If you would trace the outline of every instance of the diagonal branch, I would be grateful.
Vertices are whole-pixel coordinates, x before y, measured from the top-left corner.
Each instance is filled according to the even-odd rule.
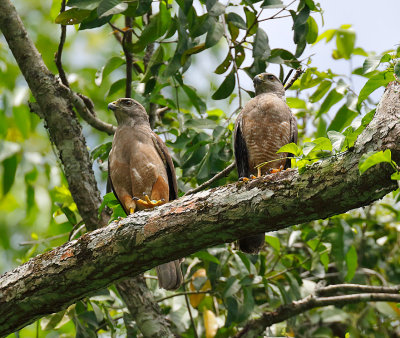
[[[243,337],[249,338],[258,337],[264,332],[266,328],[276,323],[281,322],[297,315],[318,307],[322,307],[331,305],[340,306],[363,302],[400,302],[400,294],[392,293],[363,293],[361,294],[357,294],[337,296],[327,297],[316,297],[311,295],[301,300],[280,306],[276,311],[265,313],[259,318],[248,322],[246,326],[235,336],[236,338]]]
[[[388,87],[377,109],[375,117],[359,137],[353,149],[345,154],[314,164],[301,175],[295,170],[288,170],[278,174],[269,175],[247,182],[241,182],[187,196],[159,207],[154,210],[139,212],[124,219],[84,235],[80,238],[34,258],[0,278],[0,335],[10,333],[47,313],[58,311],[88,294],[125,277],[137,275],[157,265],[188,255],[206,247],[233,241],[238,238],[262,232],[273,231],[297,224],[327,217],[369,204],[397,188],[397,183],[389,178],[394,169],[385,163],[373,167],[361,176],[358,171],[358,163],[363,153],[385,149],[391,149],[393,160],[400,161],[400,83],[393,82]]]

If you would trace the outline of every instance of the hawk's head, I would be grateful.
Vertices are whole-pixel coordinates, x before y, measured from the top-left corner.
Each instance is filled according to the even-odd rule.
[[[138,123],[148,123],[149,119],[148,120],[148,115],[144,107],[140,103],[133,99],[129,98],[121,98],[109,104],[108,105],[108,109],[113,110],[119,125],[122,124],[131,122]]]
[[[273,93],[277,95],[282,97],[285,95],[285,91],[283,86],[280,80],[274,75],[270,73],[261,73],[254,77],[253,81],[255,89],[256,95],[262,94],[265,93]]]

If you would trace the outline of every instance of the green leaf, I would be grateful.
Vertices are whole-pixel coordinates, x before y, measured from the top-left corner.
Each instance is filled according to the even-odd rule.
[[[395,80],[392,72],[382,72],[373,76],[369,79],[361,90],[359,96],[357,106],[359,110],[361,106],[362,102],[373,92],[377,89],[382,86],[385,86],[390,82]]]
[[[332,85],[332,82],[328,80],[323,80],[318,87],[314,93],[310,96],[309,101],[313,103],[319,101],[329,90]]]
[[[216,126],[216,122],[212,120],[208,119],[192,118],[188,120],[184,123],[184,124],[186,128],[190,128],[202,130],[203,129],[214,129]]]
[[[340,152],[342,148],[344,143],[345,137],[343,134],[336,131],[330,130],[332,131],[328,131],[327,135],[332,144],[332,148],[337,152]]]
[[[227,98],[233,91],[235,87],[235,72],[233,68],[231,72],[228,76],[227,76],[215,93],[211,96],[213,100],[218,100]]]
[[[98,158],[104,161],[108,158],[108,155],[110,151],[112,146],[112,142],[111,141],[99,145],[94,148],[90,153],[90,156],[92,160],[96,160]]]
[[[301,155],[302,154],[302,150],[297,146],[298,145],[294,143],[290,143],[281,147],[277,152],[278,153],[289,153],[293,154],[297,157]]]
[[[55,22],[57,24],[68,25],[72,25],[80,23],[87,17],[88,17],[91,12],[90,10],[87,10],[75,8],[72,8],[68,10],[61,13],[56,17]]]
[[[331,90],[323,102],[320,109],[317,114],[317,117],[319,117],[324,114],[327,113],[332,106],[337,103],[342,99],[344,95],[339,93],[334,89],[332,90]]]
[[[102,26],[110,21],[112,17],[112,15],[104,16],[100,18],[98,17],[96,8],[95,10],[94,8],[89,16],[84,19],[81,23],[79,27],[79,31],[83,30],[96,28]]]
[[[243,18],[239,15],[235,13],[232,12],[227,14],[227,21],[231,22],[234,25],[238,28],[245,30],[247,29],[246,23]]]
[[[191,102],[199,113],[203,113],[206,109],[206,105],[205,103],[196,92],[192,87],[186,85],[182,85],[182,89],[184,90],[186,94],[189,98]],[[203,120],[201,121],[205,121],[207,120]]]
[[[103,200],[99,208],[98,215],[100,216],[103,209],[107,206],[112,208],[120,204],[119,203],[113,192],[110,192],[105,195],[104,194]]]
[[[328,128],[328,131],[332,130],[340,132],[345,128],[351,124],[351,123],[358,114],[358,113],[348,108],[347,104],[344,104],[338,111],[330,124]]]
[[[254,41],[253,46],[253,57],[256,58],[266,59],[270,56],[271,50],[269,46],[269,42],[268,37],[264,30],[262,28],[258,28],[257,31]]]
[[[30,124],[29,110],[28,112],[26,105],[21,105],[23,106],[13,107],[13,116],[16,124],[23,137],[26,139],[28,139],[30,135],[31,123]]]
[[[245,6],[244,10],[246,17],[246,24],[248,32],[247,31],[248,36],[251,36],[257,32],[258,26],[256,15],[253,11],[251,11],[246,7]]]
[[[3,196],[5,196],[10,190],[14,182],[18,163],[18,158],[17,154],[14,155],[4,160],[2,164],[4,169],[3,172]]]
[[[126,81],[124,78],[118,80],[112,84],[106,96],[107,99],[111,97],[113,95],[120,91],[122,91],[125,87]]]
[[[214,25],[213,23],[207,33],[205,44],[206,48],[209,48],[213,46],[218,43],[223,36],[224,32],[224,27],[222,23],[220,22],[215,22]]]
[[[261,6],[263,8],[280,8],[284,7],[284,5],[282,1],[280,0],[264,0],[264,1]]]
[[[222,74],[227,71],[230,65],[233,60],[232,55],[229,51],[228,54],[222,63],[215,69],[214,73],[218,74]]]
[[[278,252],[280,252],[280,242],[278,237],[270,236],[271,235],[266,235],[265,237],[265,241],[275,250]]]
[[[119,0],[102,0],[99,5],[97,9],[98,16],[100,17],[116,14],[122,13],[124,11],[128,8],[128,4]]]
[[[400,180],[400,172],[396,172],[392,174],[391,177],[392,180]]]
[[[61,311],[42,318],[40,323],[41,329],[45,331],[47,330],[51,330],[55,329],[58,324],[62,321],[67,310],[63,310]]]
[[[197,257],[203,261],[207,261],[215,263],[219,265],[221,264],[217,257],[214,256],[207,251],[205,250],[201,250],[203,251],[199,251],[192,255],[192,257]]]
[[[358,266],[358,259],[357,252],[354,246],[352,245],[348,251],[346,255],[346,257],[347,273],[345,277],[345,281],[348,282],[352,280],[355,274],[356,270]]]
[[[172,19],[171,18],[171,14],[163,0],[159,2],[159,15],[157,23],[158,23],[158,36],[162,36],[167,32],[170,27]]]
[[[221,3],[217,1],[212,7],[209,12],[208,12],[210,16],[214,17],[218,17],[219,16],[225,12],[226,6]]]
[[[364,74],[373,71],[379,66],[381,57],[376,55],[373,55],[366,58],[363,64],[362,70]]]
[[[315,42],[317,40],[318,36],[318,26],[316,22],[313,17],[310,16],[307,20],[308,28],[306,38],[307,43],[311,44]]]
[[[388,148],[384,151],[374,152],[370,152],[366,154],[363,154],[359,162],[358,168],[359,168],[360,175],[362,174],[371,167],[379,163],[385,162],[390,163],[392,163],[391,154],[391,152]]]
[[[99,4],[102,0],[70,0],[67,2],[67,6],[69,7],[73,7],[77,8],[82,9],[92,10],[97,8]]]
[[[326,43],[327,43],[332,40],[332,39],[335,35],[336,34],[336,30],[334,29],[330,29],[324,32],[320,35],[318,37],[315,43],[317,43],[322,40],[325,39],[326,39]]]
[[[286,100],[288,105],[290,108],[299,109],[306,109],[306,105],[305,101],[299,98],[293,97],[288,97]]]
[[[354,31],[350,30],[343,29],[339,29],[338,31],[337,29],[336,39],[336,43],[338,51],[342,57],[346,59],[349,60],[354,49],[355,43],[355,39],[356,37]]]
[[[103,80],[107,78],[109,74],[124,64],[125,64],[125,60],[123,58],[119,57],[113,57],[109,59],[105,65],[101,70],[95,80],[96,85],[100,86]]]

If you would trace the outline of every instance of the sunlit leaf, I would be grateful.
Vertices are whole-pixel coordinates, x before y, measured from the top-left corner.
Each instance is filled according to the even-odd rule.
[[[315,42],[317,40],[318,36],[318,26],[314,18],[310,16],[307,21],[308,27],[307,35],[306,36],[307,43],[311,44]]]
[[[381,57],[376,55],[372,55],[368,57],[364,61],[362,69],[364,74],[369,72],[373,71],[379,66]]]
[[[375,75],[369,79],[361,90],[359,96],[357,106],[358,104],[358,108],[360,108],[362,102],[373,92],[377,89],[383,86],[385,86],[390,82],[395,80],[392,72],[382,72]]]
[[[327,135],[332,144],[332,148],[337,152],[340,152],[342,148],[344,143],[345,137],[342,133],[332,130],[330,131],[328,131]]]
[[[329,90],[332,84],[332,82],[328,80],[323,80],[325,81],[322,81],[314,93],[310,96],[309,100],[313,103],[319,101]]]
[[[67,6],[70,7],[74,7],[82,9],[92,10],[98,7],[99,3],[103,0],[70,0],[67,2]]]
[[[270,236],[271,235],[266,235],[265,237],[265,241],[274,249],[278,252],[280,251],[280,242],[278,237]]]
[[[286,152],[296,155],[294,156],[299,156],[302,154],[302,150],[299,148],[297,144],[293,143],[289,143],[281,147],[277,152],[278,153],[286,153]]]
[[[359,169],[360,175],[362,174],[371,167],[379,163],[385,162],[390,163],[392,162],[391,156],[391,152],[388,148],[384,151],[374,152],[370,152],[362,155],[361,159],[360,159],[358,167]]]

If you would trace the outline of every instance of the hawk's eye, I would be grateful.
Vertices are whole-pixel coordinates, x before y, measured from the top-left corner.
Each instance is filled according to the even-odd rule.
[[[268,80],[269,80],[273,81],[275,78],[275,76],[273,75],[269,75],[267,76]]]
[[[133,105],[133,101],[129,100],[124,100],[123,103],[125,106],[132,106]]]

